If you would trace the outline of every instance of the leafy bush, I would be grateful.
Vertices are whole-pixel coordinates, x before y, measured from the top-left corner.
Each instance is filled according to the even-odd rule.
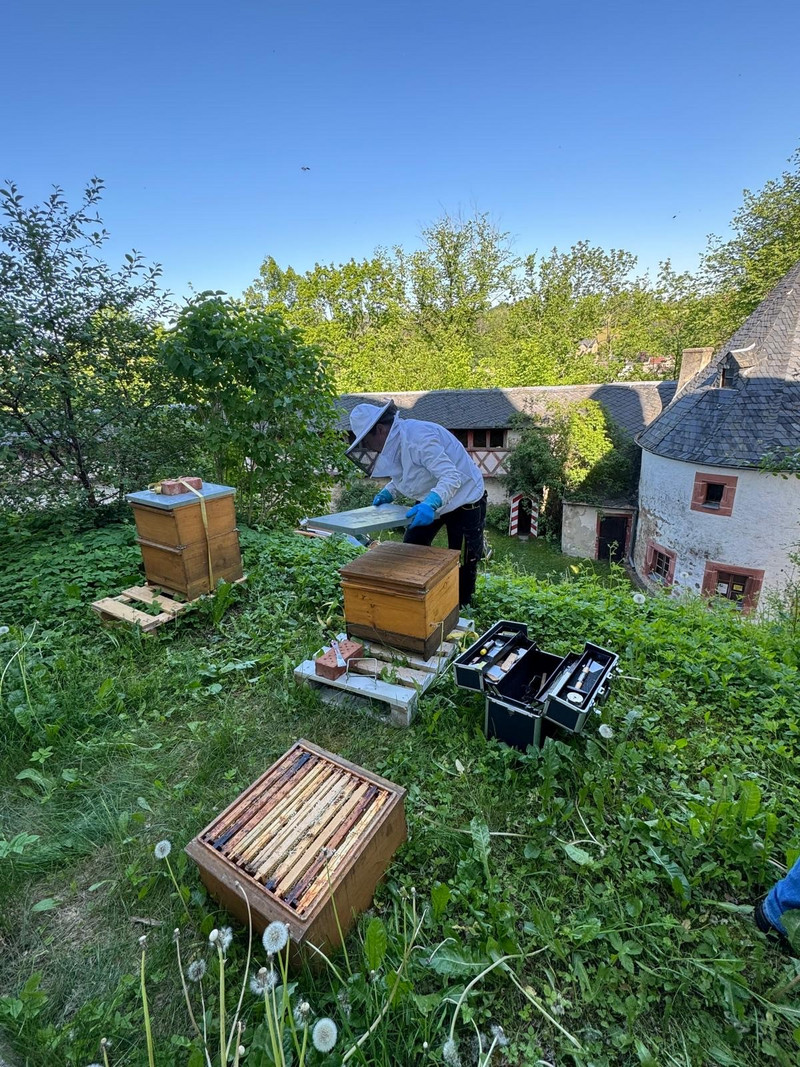
[[[510,518],[510,504],[491,504],[487,506],[486,521],[487,526],[502,533],[507,533],[509,528]]]
[[[182,309],[176,325],[165,337],[163,352],[168,368],[183,381],[187,399],[214,462],[217,480],[238,487],[240,507],[249,523],[273,522],[292,523],[309,514],[318,513],[325,504],[332,477],[327,472],[342,459],[343,445],[336,426],[332,380],[321,350],[303,342],[298,331],[287,327],[277,312],[269,312],[206,291]]]

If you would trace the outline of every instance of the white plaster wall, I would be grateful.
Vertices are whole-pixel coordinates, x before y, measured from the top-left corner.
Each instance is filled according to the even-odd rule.
[[[588,558],[595,558],[596,548],[597,524],[598,509],[594,506],[576,503],[564,503],[562,515],[561,549],[564,554],[575,557]]]
[[[794,566],[788,557],[800,541],[800,478],[784,479],[764,472],[705,466],[667,459],[643,450],[639,494],[639,515],[633,561],[637,574],[642,578],[648,539],[677,553],[674,576],[674,593],[701,591],[706,561],[715,561],[766,572],[758,606],[762,609],[770,592],[781,592],[794,574]],[[738,477],[732,514],[728,516],[690,510],[695,477],[698,472]]]

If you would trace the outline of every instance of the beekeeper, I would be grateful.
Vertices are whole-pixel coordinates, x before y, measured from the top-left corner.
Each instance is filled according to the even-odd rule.
[[[462,444],[445,428],[436,423],[412,419],[401,419],[392,401],[382,406],[366,403],[357,404],[350,413],[350,426],[355,439],[346,453],[369,477],[387,477],[391,480],[373,499],[375,507],[391,502],[398,493],[418,501],[407,513],[410,522],[405,532],[404,543],[429,545],[442,526],[446,526],[449,548],[461,551],[459,593],[461,606],[468,604],[474,592],[478,567],[483,551],[487,496],[482,475]]]

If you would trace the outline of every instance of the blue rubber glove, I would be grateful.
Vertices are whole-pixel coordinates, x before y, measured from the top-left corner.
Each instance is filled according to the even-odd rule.
[[[383,504],[392,502],[394,498],[391,492],[387,488],[383,488],[373,499],[372,505],[376,507],[383,505]]]
[[[423,501],[413,507],[406,513],[406,517],[412,519],[407,529],[412,529],[419,526],[429,525],[434,522],[435,514],[435,510],[442,506],[442,501],[438,494],[432,491],[424,498]]]

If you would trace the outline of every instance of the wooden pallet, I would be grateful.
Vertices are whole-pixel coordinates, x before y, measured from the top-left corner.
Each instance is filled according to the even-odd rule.
[[[141,586],[130,587],[114,597],[106,597],[92,603],[91,607],[104,622],[124,622],[136,625],[144,632],[152,632],[172,619],[204,597],[198,597],[190,601],[181,601],[174,599],[175,593],[159,586],[147,583]],[[155,605],[159,608],[159,614],[150,614],[136,607],[136,604]],[[238,584],[246,580],[246,576],[233,583]]]
[[[316,674],[313,657],[299,664],[294,671],[295,682],[320,690],[321,698],[329,703],[344,704],[376,715],[371,702],[376,701],[384,705],[384,710],[375,716],[395,727],[408,727],[417,712],[419,695],[435,683],[459,650],[458,639],[473,629],[473,621],[459,618],[456,628],[442,644],[435,655],[426,659],[419,654],[364,641],[364,658],[372,663],[368,665],[369,674],[362,674],[351,668],[338,679],[328,679]],[[328,650],[328,646],[324,646],[317,655]],[[344,640],[346,635],[342,634],[336,639]]]

